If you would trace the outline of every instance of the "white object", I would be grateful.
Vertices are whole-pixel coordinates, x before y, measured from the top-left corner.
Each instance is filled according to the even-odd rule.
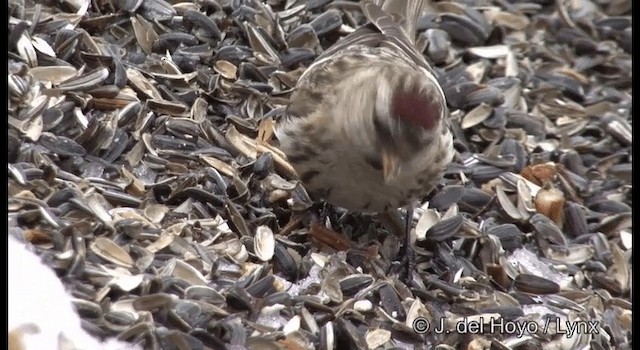
[[[72,305],[70,296],[66,291],[62,283],[51,269],[43,264],[38,256],[28,250],[25,245],[9,234],[8,243],[8,324],[10,349],[29,350],[57,350],[61,349],[94,350],[132,350],[140,348],[114,339],[103,342],[94,338],[81,327],[81,320]]]

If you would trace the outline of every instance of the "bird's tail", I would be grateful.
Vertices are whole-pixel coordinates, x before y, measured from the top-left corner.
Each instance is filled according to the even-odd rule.
[[[413,41],[415,40],[416,32],[416,27],[418,19],[424,8],[425,0],[374,0],[373,2],[380,6],[386,13],[393,16],[394,20],[399,24],[407,37]]]

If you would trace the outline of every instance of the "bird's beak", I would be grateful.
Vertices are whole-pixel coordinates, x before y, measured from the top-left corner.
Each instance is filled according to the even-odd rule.
[[[391,151],[383,149],[381,153],[382,162],[383,170],[383,176],[385,183],[389,183],[395,181],[398,177],[400,173],[400,165],[399,158]]]

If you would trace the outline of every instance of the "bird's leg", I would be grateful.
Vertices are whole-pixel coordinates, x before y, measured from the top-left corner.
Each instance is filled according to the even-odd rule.
[[[382,213],[379,217],[384,226],[391,232],[398,236],[402,236],[404,233],[404,243],[401,247],[395,260],[390,267],[390,272],[394,273],[399,273],[401,279],[410,278],[411,272],[415,266],[415,254],[412,245],[411,233],[413,213],[414,209],[413,205],[408,205],[406,208],[406,216],[403,224],[399,213],[399,209]]]
[[[411,232],[413,220],[413,216],[414,208],[413,204],[409,204],[406,209],[405,224],[405,239],[404,246],[400,250],[400,257],[402,262],[405,268],[400,276],[403,280],[407,280],[411,278],[411,273],[414,269],[416,264],[415,258],[415,254],[414,250],[412,246],[412,239]]]

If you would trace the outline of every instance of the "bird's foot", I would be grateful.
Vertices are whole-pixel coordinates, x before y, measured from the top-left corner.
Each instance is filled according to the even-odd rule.
[[[325,225],[328,219],[331,221],[334,215],[332,206],[324,201],[314,203],[308,210],[308,213],[310,213],[312,217],[312,222],[317,222],[321,224],[321,225]]]
[[[404,244],[400,249],[397,257],[391,264],[388,272],[392,275],[397,275],[400,280],[406,283],[412,278],[412,272],[415,271],[416,265],[416,259],[415,252],[412,246]]]

